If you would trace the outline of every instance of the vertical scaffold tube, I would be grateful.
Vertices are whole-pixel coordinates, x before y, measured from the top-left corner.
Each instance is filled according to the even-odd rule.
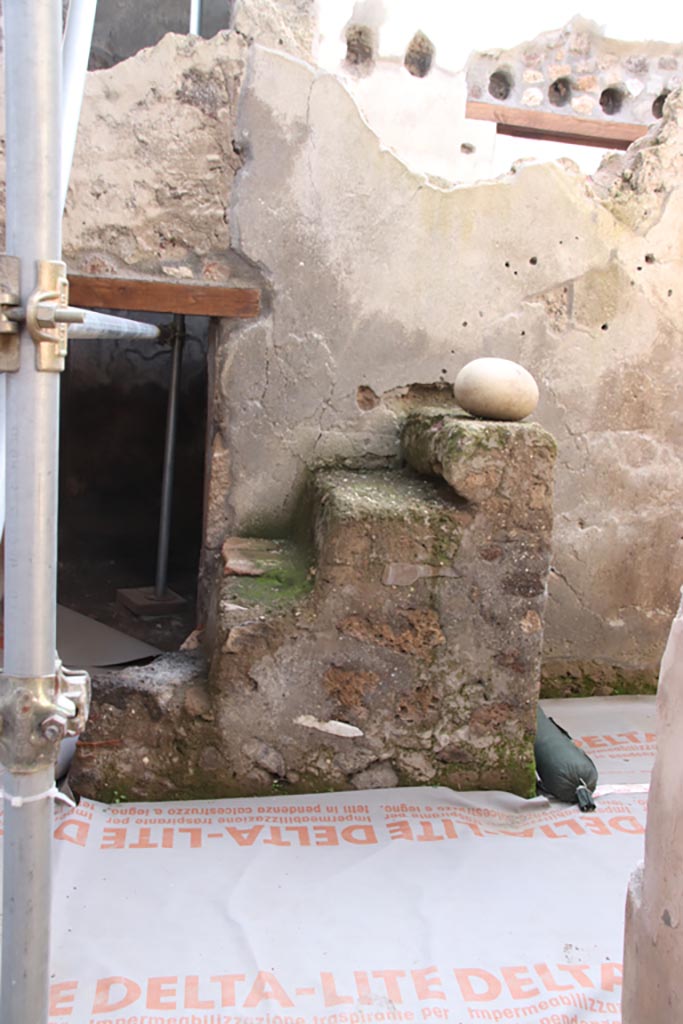
[[[21,370],[7,376],[7,508],[6,512],[4,673],[8,676],[33,678],[55,674],[59,374],[35,370],[35,346],[25,328],[21,333]],[[24,307],[36,281],[36,259],[61,259],[61,207],[60,196],[61,0],[12,0],[4,3],[6,97],[7,193],[7,253],[21,259],[21,301]],[[4,792],[2,973],[0,997],[1,1024],[45,1024],[48,1018],[49,932],[51,893],[51,841],[53,822],[52,789],[54,767],[42,768],[38,771],[4,774]]]
[[[97,6],[97,0],[70,0],[62,48],[62,95],[60,177],[61,206],[64,210],[75,148]]]
[[[202,0],[190,0],[190,13],[189,32],[190,34],[201,35]]]

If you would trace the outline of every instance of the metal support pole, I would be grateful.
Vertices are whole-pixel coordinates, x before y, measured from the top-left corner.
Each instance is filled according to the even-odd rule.
[[[190,15],[189,34],[200,35],[201,31],[202,0],[191,0],[190,5]]]
[[[97,0],[70,0],[62,48],[62,105],[61,110],[62,140],[60,180],[61,210],[64,210],[75,148],[90,51],[97,4]]]
[[[149,340],[157,340],[160,335],[160,328],[155,325],[115,316],[76,309],[75,307],[69,307],[68,313],[73,312],[81,313],[83,317],[81,322],[71,322],[68,331],[69,339],[92,340],[124,340],[128,341]]]
[[[163,597],[166,591],[170,537],[171,513],[177,422],[178,402],[183,350],[185,338],[185,316],[175,314],[171,374],[168,400],[161,497],[161,502],[155,587],[155,596],[158,600]]]
[[[27,687],[39,677],[56,678],[57,462],[58,458],[59,373],[37,372],[34,342],[25,326],[21,332],[21,368],[7,378],[7,504],[5,558],[5,590],[4,671],[7,677],[26,680]],[[60,147],[61,46],[61,0],[35,0],[4,3],[6,96],[7,100],[7,251],[21,260],[21,301],[25,307],[35,284],[37,259],[59,260],[61,252]],[[49,965],[48,961],[51,888],[51,849],[54,761],[34,770],[5,772],[4,828],[2,970],[0,1013],[1,1024],[45,1024],[48,1017]],[[13,806],[10,795],[32,801]],[[1,688],[10,686],[5,677]]]
[[[168,589],[167,583],[175,454],[179,397],[183,350],[185,339],[185,316],[176,314],[173,319],[171,372],[168,395],[161,492],[161,501],[158,536],[156,576],[154,586],[118,589],[116,598],[127,609],[137,615],[156,616],[174,614],[182,610],[186,603],[184,598]]]

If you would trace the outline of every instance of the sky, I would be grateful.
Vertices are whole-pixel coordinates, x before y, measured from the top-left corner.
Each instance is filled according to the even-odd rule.
[[[587,0],[580,6],[580,0],[555,0],[551,5],[545,0],[521,0],[517,2],[497,0],[475,3],[458,0],[420,0],[419,4],[406,0],[385,0],[393,16],[412,23],[418,18],[426,34],[430,34],[428,25],[439,26],[439,63],[454,69],[463,67],[472,49],[510,48],[545,31],[562,27],[578,13],[605,28],[605,35],[628,40],[680,41],[683,37],[679,7],[673,5],[666,11],[667,4],[636,3],[631,0],[620,3],[615,0]],[[390,46],[392,41],[387,37],[386,44]]]

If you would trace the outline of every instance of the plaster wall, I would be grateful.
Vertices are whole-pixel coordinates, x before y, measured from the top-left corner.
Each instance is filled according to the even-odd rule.
[[[359,77],[348,73],[345,63],[341,62],[335,71],[355,98],[365,119],[380,139],[382,146],[392,150],[411,169],[453,182],[471,182],[491,176],[495,158],[496,132],[493,124],[465,119],[466,87],[465,74],[434,66],[424,78],[418,78],[407,72],[402,60],[379,59],[368,75]]]
[[[556,668],[655,670],[681,574],[680,518],[682,417],[678,408],[681,232],[679,99],[670,100],[659,134],[637,147],[607,198],[598,197],[574,168],[556,165],[526,165],[505,179],[468,188],[438,187],[411,172],[380,145],[339,80],[286,57],[255,46],[242,100],[239,141],[249,156],[232,193],[231,244],[263,272],[271,308],[260,322],[225,330],[218,354],[214,415],[216,474],[206,539],[209,553],[226,534],[286,532],[296,521],[309,467],[330,461],[382,465],[396,459],[401,396],[410,385],[450,382],[466,360],[485,353],[520,360],[537,376],[543,393],[537,419],[559,440],[554,547],[545,653]]]
[[[556,4],[552,16],[555,26],[570,18],[564,27],[536,34],[548,25],[548,11],[530,3],[512,12],[501,4],[492,3],[480,12],[470,10],[465,24],[460,12],[435,0],[426,0],[418,8],[401,0],[388,4],[378,0],[319,0],[320,37],[315,55],[317,64],[343,78],[373,130],[410,168],[467,184],[507,172],[516,159],[534,157],[549,160],[569,155],[587,173],[594,173],[606,149],[498,135],[494,123],[465,117],[467,99],[604,121],[650,123],[661,115],[662,97],[680,85],[680,45],[677,28],[664,18],[650,17],[644,26],[631,10],[602,11],[594,0],[590,14],[600,21],[608,20],[611,39],[599,24],[576,15],[576,11]],[[431,67],[423,77],[411,75],[404,64],[413,35],[424,30],[434,51]],[[348,58],[347,35],[363,26],[372,42],[372,54],[361,65]],[[489,91],[490,76],[496,72],[510,84],[505,96]],[[561,79],[563,94],[555,94],[553,83]],[[676,42],[644,42],[654,38]]]
[[[524,16],[507,25],[507,12],[487,9],[485,25],[469,10],[466,25],[456,11],[434,1],[421,4],[419,9],[400,0],[387,4],[377,0],[355,3],[350,0],[321,0],[319,7],[319,40],[314,54],[318,65],[340,77],[356,100],[364,116],[385,147],[391,148],[414,171],[469,184],[507,172],[516,159],[534,157],[549,160],[569,155],[589,174],[599,165],[603,151],[580,146],[497,135],[494,123],[465,118],[468,94],[465,65],[472,50],[486,41],[500,42],[501,34],[516,43],[539,18],[543,24],[547,12],[515,12]],[[431,69],[421,78],[407,71],[404,61],[414,35],[423,30],[435,49]],[[359,67],[348,61],[346,37],[350,27],[364,25],[372,32],[375,50],[372,61]]]
[[[681,417],[678,406],[681,243],[681,162],[680,98],[670,98],[657,134],[602,170],[599,196],[570,165],[523,166],[507,178],[467,188],[431,183],[384,150],[338,79],[281,54],[255,47],[242,96],[239,129],[234,126],[248,48],[243,35],[223,33],[208,41],[170,35],[157,46],[89,79],[65,226],[65,248],[70,267],[87,272],[146,274],[261,284],[265,316],[244,326],[224,325],[210,369],[212,403],[205,544],[208,567],[226,535],[254,532],[280,533],[295,522],[310,467],[333,460],[382,467],[398,459],[398,424],[416,385],[448,385],[464,362],[483,353],[519,359],[537,376],[543,393],[537,419],[559,439],[554,558],[546,635],[546,656],[556,668],[610,666],[653,671],[666,633],[680,578]]]
[[[341,78],[384,147],[392,150],[412,169],[452,181],[471,182],[491,175],[496,143],[495,125],[465,120],[467,88],[463,65],[442,47],[447,28],[437,19],[424,20],[421,12],[412,12],[410,19],[399,20],[402,30],[397,32],[396,18],[384,3],[370,1],[365,3],[321,4],[319,14],[320,36],[315,57],[319,66]],[[429,72],[421,77],[411,74],[404,65],[405,54],[415,32],[424,29],[437,50]],[[360,66],[348,62],[346,33],[355,25],[367,27],[375,45],[372,59]]]

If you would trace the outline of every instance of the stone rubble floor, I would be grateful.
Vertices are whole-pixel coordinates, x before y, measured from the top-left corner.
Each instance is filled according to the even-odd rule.
[[[84,799],[76,809],[56,808],[51,1024],[238,1024],[363,1024],[388,1021],[526,1020],[536,1024],[619,1024],[623,908],[628,877],[642,855],[648,778],[654,754],[654,697],[613,697],[549,701],[543,705],[597,761],[601,776],[595,814],[541,798],[528,801],[496,791],[460,793],[435,787],[185,803],[102,805]]]

